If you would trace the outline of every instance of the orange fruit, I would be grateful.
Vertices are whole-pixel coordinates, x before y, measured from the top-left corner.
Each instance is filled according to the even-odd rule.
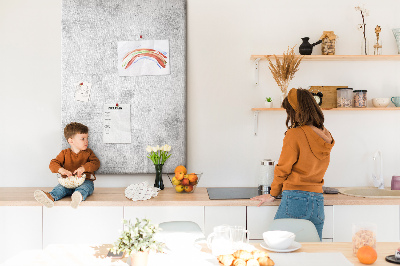
[[[179,172],[183,172],[185,176],[187,173],[187,169],[182,165],[180,165],[176,167],[174,172],[176,173]]]
[[[359,248],[357,252],[357,257],[361,263],[366,264],[373,264],[377,259],[377,253],[374,248],[373,248],[369,246],[364,246],[360,248]]]

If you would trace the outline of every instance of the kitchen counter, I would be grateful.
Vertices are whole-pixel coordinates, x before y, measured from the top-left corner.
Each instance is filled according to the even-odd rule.
[[[145,201],[134,202],[124,197],[124,192],[125,188],[96,188],[93,194],[85,201],[81,203],[81,206],[257,206],[258,202],[244,199],[236,200],[211,200],[208,198],[207,189],[202,187],[197,187],[194,193],[176,193],[174,188],[168,187],[161,191],[158,196],[149,200]],[[53,188],[17,187],[0,187],[0,206],[42,206],[33,198],[33,192],[37,189],[41,189],[45,191],[49,191]],[[400,199],[366,198],[349,196],[341,194],[324,194],[325,201],[324,205],[400,205]],[[65,198],[56,202],[55,206],[70,206],[70,197]],[[263,204],[263,206],[279,206],[280,200],[273,201],[275,202]]]

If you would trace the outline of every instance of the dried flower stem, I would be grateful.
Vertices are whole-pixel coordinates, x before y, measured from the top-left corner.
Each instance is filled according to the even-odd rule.
[[[280,88],[282,93],[286,94],[289,83],[294,78],[294,74],[298,71],[300,63],[304,56],[296,56],[294,52],[294,46],[290,50],[289,46],[286,53],[287,54],[283,53],[282,61],[279,60],[275,54],[273,55],[276,63],[274,65],[269,57],[266,58],[269,62],[269,68],[272,74],[275,81]]]

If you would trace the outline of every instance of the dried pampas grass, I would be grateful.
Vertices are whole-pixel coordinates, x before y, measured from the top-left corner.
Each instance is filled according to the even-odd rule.
[[[266,58],[269,62],[269,68],[275,80],[280,88],[282,93],[286,95],[287,94],[287,90],[289,83],[293,78],[295,73],[298,71],[300,63],[304,56],[296,56],[294,52],[294,46],[290,50],[289,46],[286,53],[283,53],[282,61],[279,60],[275,54],[273,55],[275,59],[275,63],[274,65],[269,57]]]

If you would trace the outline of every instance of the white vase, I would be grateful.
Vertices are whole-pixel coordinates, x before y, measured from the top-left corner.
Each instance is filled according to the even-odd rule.
[[[269,102],[265,101],[265,107],[268,108],[273,108],[273,102]]]
[[[143,252],[131,253],[130,257],[131,261],[131,266],[147,266],[148,262],[149,251],[145,251]]]

